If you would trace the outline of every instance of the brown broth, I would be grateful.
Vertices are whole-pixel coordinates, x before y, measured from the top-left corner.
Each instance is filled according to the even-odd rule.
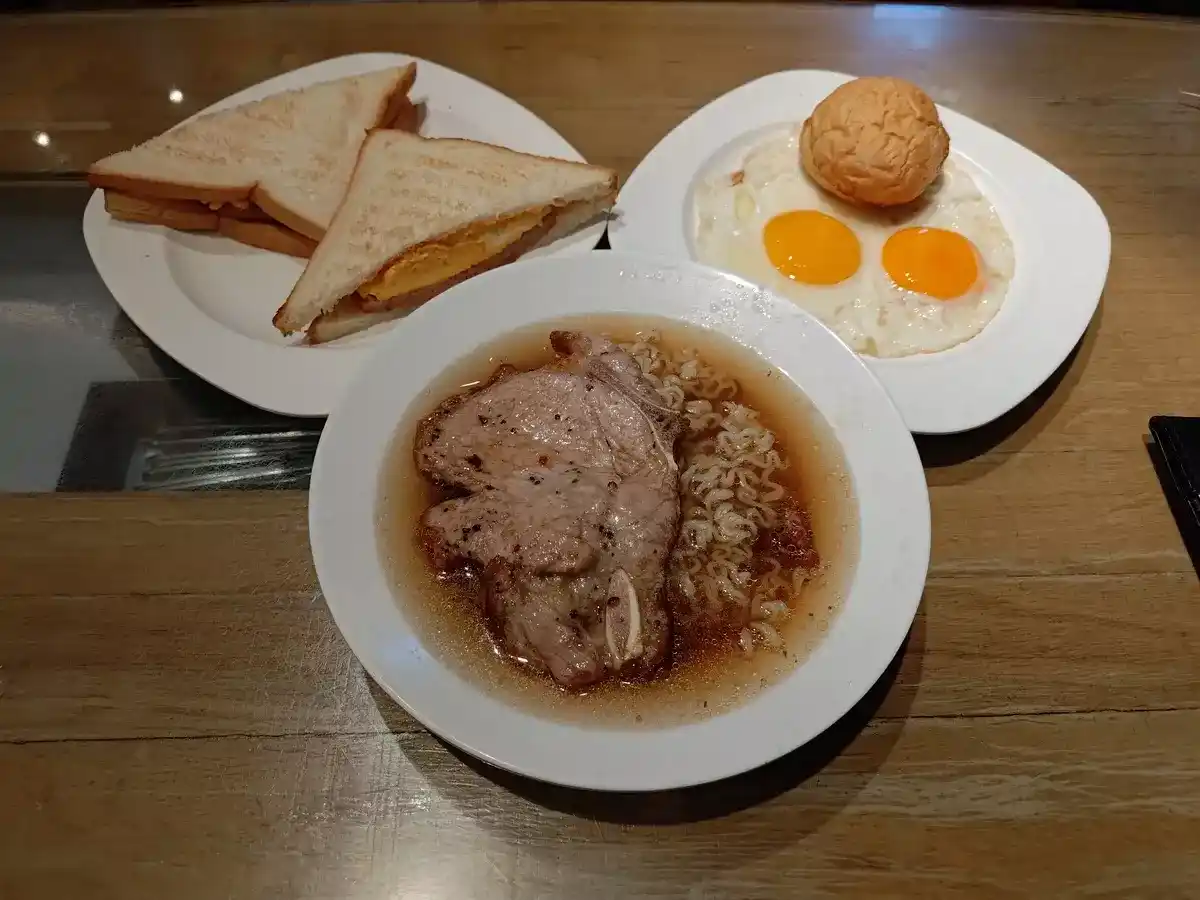
[[[423,644],[468,680],[530,712],[582,724],[663,726],[705,717],[727,710],[784,676],[804,660],[826,632],[850,583],[858,554],[858,516],[851,483],[839,446],[825,421],[791,382],[753,353],[729,339],[704,329],[651,316],[621,316],[566,318],[517,330],[451,365],[410,407],[395,434],[381,481],[378,514],[380,552],[396,590],[397,600]],[[783,654],[760,647],[749,660],[732,644],[726,651],[689,654],[651,682],[630,685],[610,680],[584,694],[564,692],[547,676],[526,671],[497,651],[481,614],[477,586],[471,578],[440,576],[427,561],[416,539],[416,526],[424,510],[446,496],[417,472],[411,452],[417,423],[442,400],[489,377],[501,362],[529,370],[554,359],[548,333],[556,328],[603,333],[619,341],[631,341],[639,332],[658,331],[664,350],[695,349],[704,363],[734,377],[742,388],[736,400],[759,411],[762,423],[773,430],[791,465],[775,478],[809,509],[816,548],[823,562],[820,572],[805,584],[800,597],[792,599],[793,616],[778,628],[787,648]]]

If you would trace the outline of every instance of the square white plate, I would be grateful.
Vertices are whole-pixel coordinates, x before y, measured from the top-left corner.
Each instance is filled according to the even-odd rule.
[[[304,266],[304,261],[252,248],[215,235],[175,232],[162,227],[116,222],[104,210],[102,192],[95,190],[84,213],[83,232],[96,269],[124,312],[165,353],[215,386],[251,404],[274,412],[302,416],[326,416],[340,392],[384,332],[403,324],[403,319],[327,345],[303,346],[299,336],[284,337],[272,326],[271,316],[287,296]],[[497,144],[519,151],[577,161],[584,158],[552,128],[518,103],[484,84],[431,62],[397,54],[371,53],[329,59],[256,84],[207,108],[202,113],[253,101],[281,91],[415,61],[418,75],[409,97],[427,106],[421,134],[436,137],[461,137]],[[581,253],[593,250],[605,230],[603,220],[527,255],[531,256]]]
[[[951,139],[952,153],[971,163],[981,190],[994,206],[1013,241],[1016,271],[1000,311],[979,335],[947,351],[894,359],[863,357],[892,396],[911,431],[922,433],[952,433],[968,430],[995,419],[1021,402],[1055,371],[1083,335],[1097,307],[1108,271],[1111,239],[1107,221],[1094,199],[1070,177],[1014,141],[964,116],[939,106],[939,113]],[[711,102],[670,132],[642,161],[621,189],[609,235],[612,249],[648,253],[671,259],[691,259],[691,191],[715,158],[745,135],[772,125],[802,122],[820,100],[853,76],[828,71],[800,70],[776,73],[748,83]]]

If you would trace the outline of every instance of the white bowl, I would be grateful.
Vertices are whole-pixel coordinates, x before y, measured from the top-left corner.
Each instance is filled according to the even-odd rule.
[[[1093,198],[1066,174],[1014,141],[960,114],[939,106],[939,113],[951,139],[953,154],[969,161],[981,189],[996,208],[1014,243],[1015,275],[997,316],[974,338],[943,352],[893,359],[864,358],[892,396],[911,431],[922,433],[954,433],[977,427],[1001,416],[1035,391],[1065,359],[1083,335],[1096,309],[1107,276],[1111,240],[1107,221]],[[668,134],[641,162],[620,191],[609,238],[613,249],[648,253],[670,259],[692,259],[690,191],[713,157],[745,135],[772,125],[804,121],[818,102],[853,76],[827,71],[801,70],[775,73],[740,86],[702,108]]]
[[[305,266],[302,260],[246,246],[216,235],[179,233],[163,227],[115,221],[105,212],[102,191],[96,190],[84,211],[83,228],[86,245],[102,280],[127,315],[164,352],[211,384],[253,405],[287,415],[323,416],[383,333],[402,326],[402,319],[323,346],[303,346],[301,336],[281,336],[271,321]],[[283,91],[416,61],[418,75],[409,96],[427,108],[420,134],[432,137],[461,137],[502,145],[519,151],[583,162],[583,157],[551,127],[515,101],[484,84],[434,63],[392,53],[370,53],[327,59],[246,88],[198,113],[232,107]],[[592,250],[605,232],[602,221],[531,252],[530,256],[580,253]]]
[[[809,741],[849,711],[885,670],[905,638],[921,597],[930,549],[930,514],[923,470],[910,434],[885,391],[855,354],[812,316],[748,283],[693,263],[663,263],[614,252],[521,262],[469,280],[413,313],[406,325],[386,337],[337,404],[322,435],[313,470],[309,511],[310,541],[320,584],[336,623],[368,673],[404,708],[440,737],[494,765],[549,782],[592,789],[621,790],[668,789],[722,778],[759,766]],[[410,405],[441,372],[472,350],[522,326],[583,314],[655,314],[713,329],[756,351],[803,390],[841,444],[858,505],[860,542],[857,565],[839,613],[812,654],[781,680],[720,716],[671,727],[638,729],[565,724],[514,707],[461,677],[432,646],[424,646],[393,592],[377,549],[377,505],[380,477],[392,436]]]

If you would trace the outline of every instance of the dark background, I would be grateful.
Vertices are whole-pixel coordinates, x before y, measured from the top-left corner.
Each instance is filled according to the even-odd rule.
[[[1195,0],[1144,0],[1138,3],[1127,0],[1042,0],[1038,3],[1031,0],[1010,0],[1006,2],[982,2],[978,0],[965,0],[965,2],[939,4],[954,6],[1012,8],[1036,8],[1060,10],[1103,11],[1134,13],[1166,13],[1195,17],[1200,14],[1200,3]],[[234,5],[241,3],[286,2],[290,0],[0,0],[0,11],[61,11],[80,10],[135,9],[176,6]],[[483,2],[510,2],[510,0],[483,0]],[[775,0],[775,2],[789,2],[789,0]]]

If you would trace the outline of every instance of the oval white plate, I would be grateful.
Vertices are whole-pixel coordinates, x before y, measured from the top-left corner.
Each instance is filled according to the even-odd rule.
[[[321,347],[301,346],[299,336],[283,337],[273,327],[271,317],[290,291],[305,264],[300,260],[248,247],[217,236],[178,233],[165,228],[113,221],[104,210],[102,192],[94,191],[82,220],[86,244],[101,278],[127,315],[165,353],[215,386],[255,406],[289,415],[326,416],[346,383],[383,333],[397,326],[396,321]],[[375,53],[332,58],[264,81],[210,106],[205,112],[237,105],[289,89],[415,61],[419,69],[410,97],[427,105],[421,133],[428,136],[461,137],[498,144],[520,151],[578,161],[584,158],[553,129],[518,103],[482,83],[431,62],[397,54]],[[532,252],[530,256],[592,251],[605,231],[603,221]]]
[[[852,352],[819,322],[790,303],[737,279],[693,263],[663,263],[615,252],[517,263],[474,278],[413,313],[405,327],[388,335],[335,407],[322,434],[313,470],[309,511],[310,541],[321,586],[334,619],[366,670],[393,698],[437,735],[494,765],[546,781],[591,789],[634,790],[666,789],[719,779],[759,766],[807,742],[845,714],[878,679],[903,642],[921,597],[930,548],[930,514],[923,470],[909,432],[883,388]],[[524,325],[592,313],[653,314],[714,329],[757,351],[801,387],[831,426],[844,451],[861,514],[859,562],[842,608],[822,642],[796,671],[733,711],[705,721],[656,730],[588,728],[543,719],[505,704],[460,677],[415,635],[392,592],[377,552],[376,519],[377,486],[388,443],[410,404],[450,364],[493,339]]]
[[[1107,221],[1093,198],[1071,178],[1021,145],[964,116],[938,106],[955,154],[967,159],[980,174],[980,188],[996,208],[1014,243],[1016,270],[1007,297],[993,321],[976,337],[945,352],[895,359],[863,357],[888,390],[912,432],[953,433],[977,427],[999,417],[1026,398],[1055,371],[1083,335],[1097,307],[1108,271],[1111,239]],[[742,136],[770,125],[803,121],[821,99],[853,76],[824,70],[782,71],[748,83],[709,103],[668,134],[637,167],[621,190],[609,236],[613,249],[650,253],[672,259],[691,259],[691,188],[716,154]]]

